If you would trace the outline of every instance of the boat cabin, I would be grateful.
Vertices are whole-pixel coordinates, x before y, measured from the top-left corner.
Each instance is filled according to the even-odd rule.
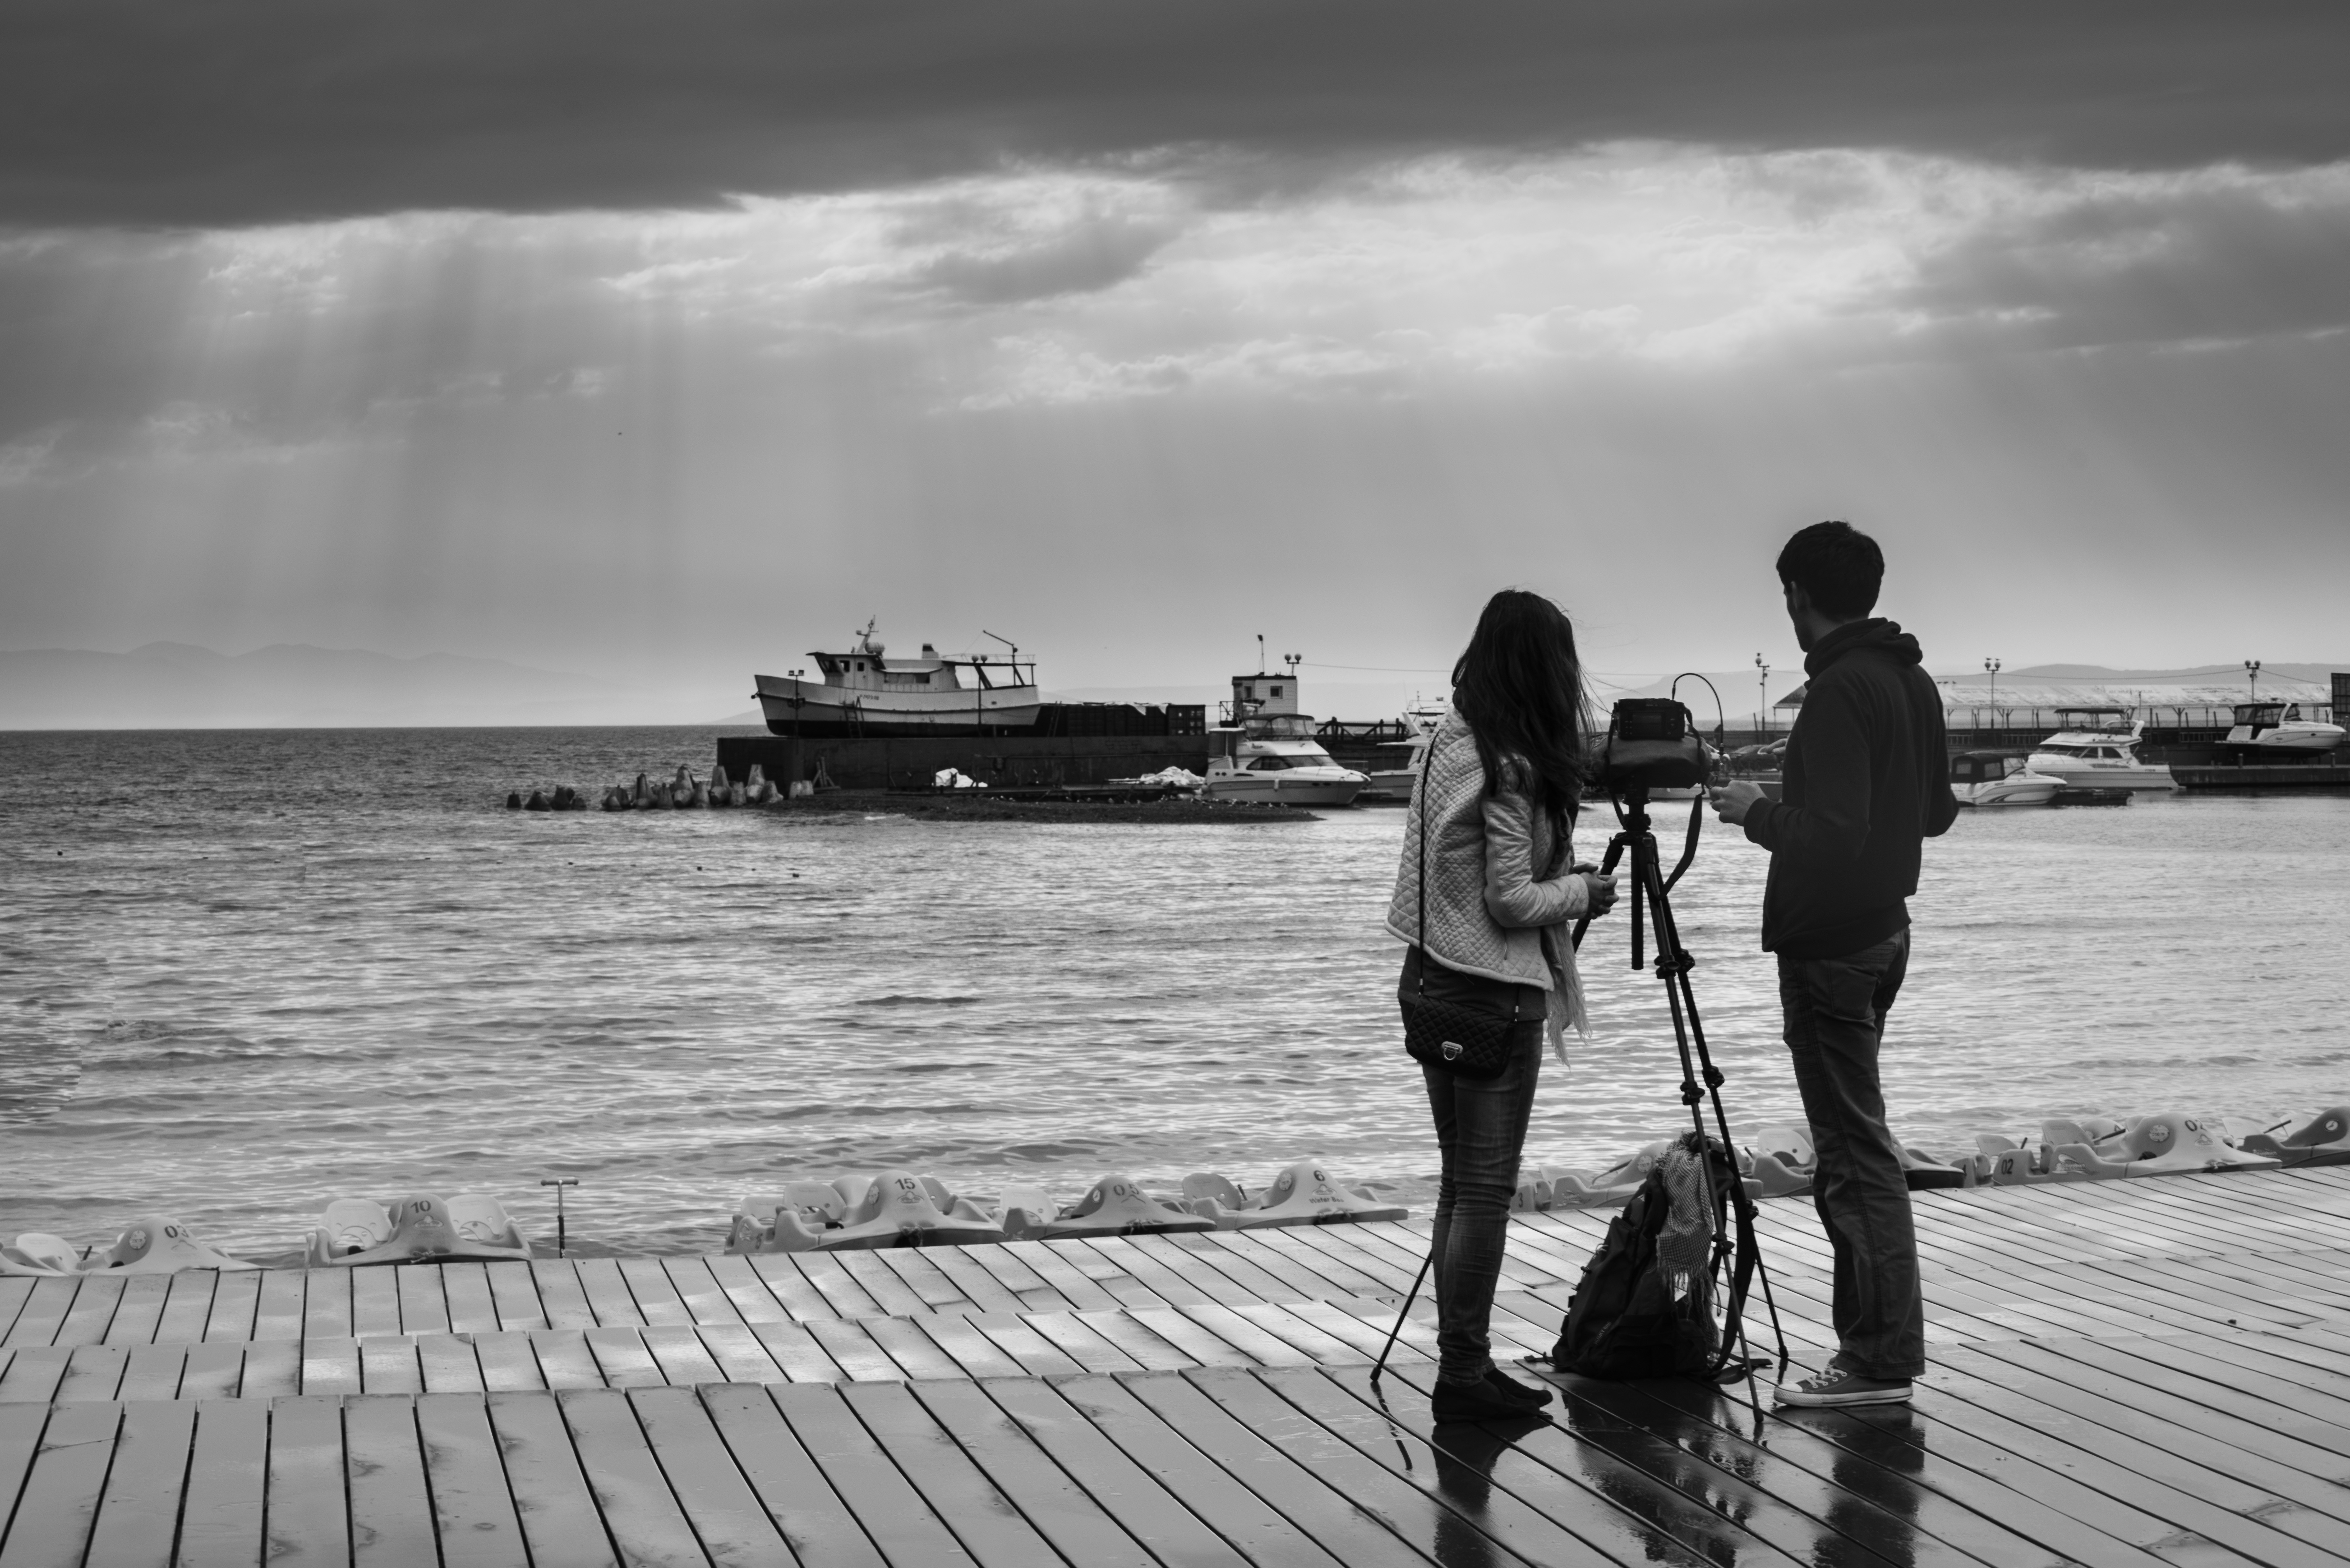
[[[1035,685],[1035,662],[1018,659],[994,659],[984,654],[961,659],[940,655],[932,644],[924,642],[918,657],[888,657],[885,645],[869,625],[847,652],[811,651],[808,655],[821,673],[824,685],[851,691],[916,692],[1004,690]]]
[[[2024,757],[1999,752],[1975,751],[1956,754],[1950,761],[1950,782],[1957,785],[1967,786],[1997,781],[2027,771],[2027,761]]]
[[[2278,702],[2256,702],[2234,705],[2232,709],[2233,724],[2237,726],[2262,729],[2272,729],[2288,722],[2297,723],[2304,722],[2299,705]]]
[[[2095,706],[2091,707],[2060,707],[2055,710],[2057,729],[2061,732],[2080,734],[2111,734],[2123,739],[2133,739],[2137,732],[2134,710],[2126,707]]]

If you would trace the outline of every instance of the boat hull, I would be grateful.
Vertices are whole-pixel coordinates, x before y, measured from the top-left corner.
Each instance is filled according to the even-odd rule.
[[[762,712],[770,732],[813,739],[929,736],[944,738],[1034,731],[1044,705],[1034,685],[934,691],[857,691],[790,678],[758,675],[754,678]]]
[[[2026,763],[2031,773],[2057,779],[2067,788],[2108,791],[2174,791],[2179,787],[2168,766],[2140,763],[2102,763],[2052,753],[2033,753]]]
[[[2232,735],[2223,744],[2240,746],[2253,754],[2280,754],[2293,756],[2327,753],[2337,748],[2343,743],[2344,732],[2337,727],[2326,726],[2322,728],[2296,729],[2271,732],[2248,741],[2236,741]]]
[[[1295,771],[1288,774],[1210,775],[1202,791],[1211,800],[1264,803],[1305,806],[1346,806],[1353,804],[1365,786],[1365,778],[1357,774],[1343,779],[1295,777]]]
[[[1957,792],[1960,804],[1982,807],[2043,805],[2051,804],[2064,785],[2063,781],[2052,778],[2030,779],[2009,778],[1982,784]]]

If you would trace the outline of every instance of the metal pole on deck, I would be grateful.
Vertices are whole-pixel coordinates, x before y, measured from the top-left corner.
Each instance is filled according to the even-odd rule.
[[[564,1200],[564,1188],[578,1186],[577,1179],[551,1179],[540,1180],[540,1187],[552,1187],[556,1189],[558,1215],[558,1259],[566,1255],[567,1244],[567,1231]]]

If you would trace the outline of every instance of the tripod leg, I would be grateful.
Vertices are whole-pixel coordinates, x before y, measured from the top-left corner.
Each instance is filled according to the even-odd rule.
[[[1431,1250],[1422,1264],[1409,1292],[1399,1308],[1399,1314],[1370,1376],[1371,1383],[1376,1384],[1383,1370],[1409,1311],[1411,1305],[1432,1266],[1434,1251],[1431,1244]]]

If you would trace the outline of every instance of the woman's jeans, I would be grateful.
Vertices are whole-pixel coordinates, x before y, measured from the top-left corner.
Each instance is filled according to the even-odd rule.
[[[1832,1317],[1843,1365],[1866,1377],[1912,1380],[1926,1369],[1922,1295],[1910,1201],[1898,1146],[1887,1126],[1877,1063],[1887,1018],[1905,978],[1910,935],[1908,930],[1855,953],[1822,960],[1777,959],[1784,1032],[1815,1151],[1814,1205],[1833,1250]]]
[[[1542,1059],[1544,1024],[1538,1017],[1513,1026],[1510,1065],[1497,1077],[1477,1081],[1422,1064],[1443,1164],[1431,1244],[1440,1348],[1439,1379],[1458,1384],[1479,1382],[1491,1368],[1490,1319],[1503,1257],[1507,1223]]]

